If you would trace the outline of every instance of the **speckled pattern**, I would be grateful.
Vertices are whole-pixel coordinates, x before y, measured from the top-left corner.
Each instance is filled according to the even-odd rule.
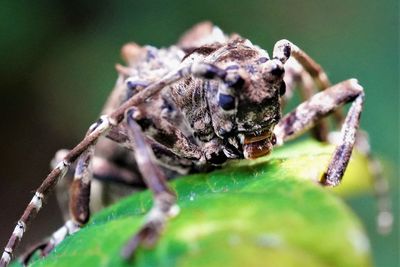
[[[355,144],[364,95],[362,88],[354,78],[332,86],[323,68],[297,46],[286,40],[277,41],[271,58],[266,51],[237,34],[227,35],[207,21],[197,25],[185,34],[176,45],[160,49],[150,46],[139,46],[133,43],[125,45],[121,51],[127,66],[116,65],[120,77],[103,110],[103,116],[91,126],[85,138],[62,158],[62,168],[56,167],[37,190],[35,197],[41,195],[40,204],[54,188],[58,180],[67,174],[67,180],[73,180],[70,206],[72,221],[79,226],[83,225],[89,220],[89,197],[90,181],[92,177],[110,182],[115,181],[133,186],[147,186],[154,192],[155,204],[149,217],[139,232],[135,235],[125,256],[129,257],[140,244],[155,244],[175,201],[174,194],[165,183],[166,179],[191,172],[209,171],[231,159],[245,158],[252,159],[269,154],[274,146],[282,145],[285,141],[296,137],[316,126],[317,138],[323,141],[327,139],[322,119],[335,112],[337,123],[341,121],[340,107],[347,103],[353,103],[343,123],[340,140],[328,167],[321,179],[323,185],[338,185],[343,175]],[[25,226],[14,231],[5,249],[0,262],[0,266],[7,265],[27,226],[39,211],[38,200],[29,204],[18,224]],[[304,102],[293,111],[281,119],[281,105],[288,100],[297,86],[303,89]],[[311,96],[310,92],[315,88],[322,92]],[[98,139],[105,135],[117,143],[104,139]],[[139,145],[143,138],[144,148]],[[76,167],[75,176],[71,172]]]

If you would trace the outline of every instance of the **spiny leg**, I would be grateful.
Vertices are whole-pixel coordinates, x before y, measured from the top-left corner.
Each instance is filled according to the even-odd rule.
[[[154,203],[152,208],[148,214],[147,214],[145,223],[135,235],[128,242],[121,252],[122,256],[127,260],[133,256],[139,245],[143,245],[147,247],[153,246],[159,238],[161,233],[165,226],[166,220],[170,217],[176,215],[179,210],[175,203],[176,201],[176,195],[168,186],[166,182],[166,178],[157,164],[153,153],[146,141],[144,136],[139,126],[132,117],[132,112],[128,112],[127,120],[128,128],[128,135],[135,148],[135,156],[141,173],[148,188],[153,192],[154,198]]]

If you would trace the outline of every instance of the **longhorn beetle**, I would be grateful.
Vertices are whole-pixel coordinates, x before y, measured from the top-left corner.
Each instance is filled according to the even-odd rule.
[[[256,158],[269,154],[274,146],[279,146],[311,129],[314,137],[321,141],[328,141],[327,127],[324,118],[333,113],[337,123],[342,124],[341,132],[335,140],[336,146],[329,164],[319,182],[326,186],[335,186],[339,184],[348,164],[354,145],[358,146],[371,160],[371,165],[376,172],[379,166],[370,156],[368,144],[364,135],[357,134],[364,98],[364,91],[355,78],[332,85],[323,69],[299,47],[286,40],[277,41],[271,58],[265,50],[236,34],[228,36],[210,23],[206,22],[197,25],[185,34],[176,45],[161,49],[129,43],[122,48],[122,55],[128,66],[116,65],[119,77],[98,121],[89,128],[84,139],[73,149],[57,153],[53,169],[37,190],[18,222],[2,254],[0,266],[7,266],[26,229],[42,207],[44,201],[64,176],[70,184],[69,220],[46,241],[35,248],[45,256],[67,236],[77,231],[88,222],[91,179],[107,179],[136,187],[145,185],[152,191],[154,198],[153,206],[140,229],[122,249],[122,256],[129,259],[140,245],[153,245],[159,238],[168,218],[177,215],[176,195],[167,184],[167,179],[191,172],[208,171],[231,159],[246,158]],[[389,229],[391,222],[386,182],[377,175],[376,190],[380,194],[378,223],[381,229]],[[295,88],[300,88],[304,102],[285,116],[281,117],[281,108],[294,92]],[[343,119],[340,110],[345,103],[352,103],[346,115]],[[27,264],[32,251],[24,260]],[[314,87],[320,91],[313,96]]]

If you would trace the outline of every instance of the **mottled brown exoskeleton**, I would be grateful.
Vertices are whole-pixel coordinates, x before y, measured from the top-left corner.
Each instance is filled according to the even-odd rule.
[[[148,46],[141,47],[133,43],[123,46],[122,55],[128,66],[117,65],[119,77],[99,120],[90,127],[85,138],[72,150],[58,152],[53,163],[54,168],[38,189],[24,212],[3,252],[0,266],[7,266],[28,225],[39,211],[44,201],[60,179],[67,176],[59,185],[70,185],[69,217],[64,225],[47,240],[35,248],[45,256],[67,236],[78,230],[88,222],[91,179],[105,181],[97,191],[101,196],[91,204],[102,202],[113,196],[109,191],[112,183],[127,185],[137,189],[146,186],[154,193],[154,203],[143,225],[122,250],[122,257],[130,258],[139,245],[152,246],[158,240],[168,218],[177,214],[176,195],[167,185],[166,180],[190,172],[209,171],[230,159],[255,158],[269,154],[274,146],[278,146],[310,129],[317,140],[328,141],[327,127],[323,119],[334,112],[337,123],[341,123],[341,133],[334,139],[336,147],[329,165],[320,180],[321,185],[335,186],[339,184],[347,166],[354,146],[358,145],[369,156],[368,144],[363,136],[356,138],[365,92],[355,79],[347,80],[332,86],[322,68],[297,46],[286,40],[277,41],[271,58],[266,51],[236,34],[228,36],[210,23],[201,23],[186,33],[176,45],[161,49]],[[379,224],[382,229],[388,229],[391,223],[385,180],[378,177],[376,181],[376,191],[381,195],[380,204]],[[295,88],[300,88],[305,102],[282,118],[281,107],[291,96]],[[352,103],[346,117],[342,119],[340,107],[347,103]],[[371,160],[371,166],[379,167],[376,162]],[[61,196],[61,202],[65,203],[65,196]],[[314,95],[314,88],[321,91]],[[29,260],[30,252],[24,262]]]

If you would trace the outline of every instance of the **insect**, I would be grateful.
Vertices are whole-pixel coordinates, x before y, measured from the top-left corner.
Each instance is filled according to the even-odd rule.
[[[42,207],[44,200],[56,187],[57,182],[66,176],[65,182],[70,183],[69,220],[47,240],[36,247],[45,256],[67,236],[76,232],[88,222],[91,179],[108,180],[138,188],[146,186],[153,192],[154,202],[145,222],[122,250],[123,257],[130,259],[140,245],[150,246],[156,243],[169,218],[177,215],[176,195],[167,184],[168,179],[191,172],[210,171],[231,159],[246,158],[257,158],[269,154],[273,148],[299,136],[311,128],[314,137],[321,141],[328,141],[327,127],[324,118],[333,113],[337,122],[343,124],[330,162],[320,181],[321,185],[334,186],[339,184],[347,166],[354,146],[359,146],[366,155],[370,155],[368,143],[362,134],[357,134],[364,98],[364,91],[355,78],[332,85],[323,69],[299,47],[286,40],[279,41],[275,44],[271,58],[265,50],[236,34],[227,36],[218,28],[207,22],[198,24],[184,35],[176,45],[162,49],[130,43],[124,46],[122,52],[127,66],[116,65],[119,77],[98,121],[90,127],[84,139],[70,151],[61,151],[56,155],[54,168],[38,188],[17,224],[2,254],[0,266],[7,266],[26,229]],[[386,192],[387,187],[383,179],[377,178],[377,192],[381,194],[380,203],[379,225],[383,228],[389,228],[392,219]],[[300,88],[304,102],[285,116],[280,115],[282,107],[289,99],[296,88]],[[342,106],[348,103],[352,104],[343,120],[340,110]],[[29,262],[30,252],[24,262]],[[314,88],[319,89],[318,93],[314,94]]]

